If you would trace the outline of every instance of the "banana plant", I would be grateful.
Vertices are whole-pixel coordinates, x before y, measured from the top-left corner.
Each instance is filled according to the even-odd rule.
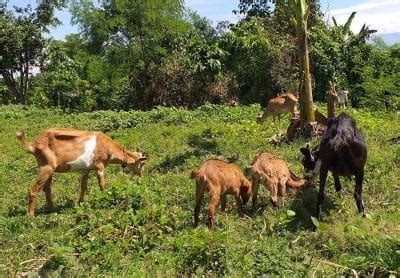
[[[300,123],[303,128],[308,124],[315,121],[315,116],[313,106],[312,83],[310,71],[310,65],[308,45],[308,37],[307,22],[310,10],[309,6],[307,4],[306,0],[288,0],[293,13],[292,21],[296,29],[300,63],[300,80],[299,93],[300,115]]]
[[[337,28],[341,28],[342,32],[343,35],[348,36],[352,33],[351,32],[350,27],[356,14],[356,12],[352,12],[351,14],[344,25],[342,26],[339,25],[336,20],[335,17],[332,17],[333,22],[335,27]]]

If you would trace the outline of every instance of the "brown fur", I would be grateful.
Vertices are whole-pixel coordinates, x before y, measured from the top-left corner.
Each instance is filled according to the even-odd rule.
[[[95,170],[97,175],[99,185],[102,190],[105,188],[104,169],[108,164],[120,164],[127,167],[130,171],[132,175],[140,175],[144,164],[149,159],[137,152],[130,152],[123,149],[120,145],[104,134],[100,132],[96,132],[82,131],[70,129],[50,129],[43,131],[33,142],[27,142],[24,131],[16,132],[16,137],[20,140],[27,151],[35,156],[38,163],[38,173],[36,182],[32,188],[28,191],[29,201],[28,213],[34,217],[34,205],[36,196],[41,189],[45,192],[48,205],[50,210],[54,209],[51,197],[51,183],[53,172],[63,173],[71,171],[82,171],[81,190],[79,202],[83,202],[87,186],[89,171]],[[93,146],[92,158],[90,165],[77,169],[72,169],[71,163],[72,163],[85,152],[85,143],[96,135]]]
[[[233,164],[219,160],[211,159],[203,162],[201,165],[200,169],[191,173],[191,178],[196,180],[196,201],[194,213],[194,222],[197,227],[199,220],[199,214],[204,191],[207,191],[209,198],[209,205],[207,211],[209,222],[209,228],[214,230],[214,215],[215,209],[221,197],[221,210],[224,211],[226,206],[226,194],[234,195],[236,199],[239,214],[242,215],[242,204],[247,202],[247,200],[252,194],[251,182],[246,178],[238,167]]]
[[[253,192],[253,210],[255,212],[259,183],[262,183],[269,190],[271,202],[276,209],[278,206],[278,195],[281,196],[282,202],[282,206],[284,206],[284,201],[286,193],[286,186],[299,189],[308,185],[308,181],[297,177],[289,170],[285,161],[270,153],[264,153],[259,154],[255,157],[251,166],[247,168],[247,174],[251,175]]]
[[[282,114],[291,113],[293,117],[294,117],[297,111],[297,107],[298,99],[295,94],[291,93],[287,93],[279,96],[275,98],[270,99],[268,103],[267,107],[264,113],[256,118],[258,123],[261,123],[266,120],[267,117],[271,115],[274,117],[274,122],[276,116],[280,116]]]
[[[323,115],[315,106],[314,110],[315,114],[315,120],[317,123],[318,124],[326,127],[328,118],[324,116],[326,115]]]

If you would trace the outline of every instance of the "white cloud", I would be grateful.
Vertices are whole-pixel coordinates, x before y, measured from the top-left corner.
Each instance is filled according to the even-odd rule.
[[[368,2],[340,9],[335,9],[330,11],[330,16],[334,16],[338,23],[341,24],[345,23],[348,18],[353,11],[357,12],[352,24],[351,28],[353,32],[358,32],[364,23],[372,29],[378,30],[379,35],[380,34],[400,32],[400,0],[381,0],[379,1],[368,1]]]

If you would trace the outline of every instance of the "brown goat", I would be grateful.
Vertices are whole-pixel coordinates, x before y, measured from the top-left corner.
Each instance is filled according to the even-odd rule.
[[[270,191],[270,200],[274,208],[278,208],[278,195],[281,196],[283,207],[286,193],[286,186],[293,188],[302,188],[308,185],[310,183],[305,179],[301,179],[295,176],[289,169],[285,161],[270,153],[265,152],[260,154],[255,157],[251,166],[247,168],[247,174],[251,176],[252,180],[253,198],[252,196],[253,208],[255,212],[259,185],[260,182]]]
[[[291,93],[287,93],[274,98],[270,99],[268,103],[267,107],[264,113],[256,118],[257,122],[260,123],[264,122],[268,116],[272,115],[275,122],[275,117],[278,116],[278,117],[282,114],[291,113],[293,117],[294,117],[297,111],[297,107],[298,99],[295,94]]]
[[[252,194],[252,189],[250,181],[246,178],[238,167],[234,165],[220,160],[211,159],[203,162],[199,170],[191,172],[191,178],[196,180],[196,202],[194,212],[194,222],[197,227],[199,220],[199,214],[205,189],[207,191],[209,198],[209,203],[207,211],[209,222],[209,228],[213,230],[215,228],[214,219],[214,215],[215,209],[221,197],[221,210],[224,211],[226,207],[226,194],[235,195],[239,215],[242,215],[242,205],[245,205]]]
[[[92,132],[69,129],[49,129],[44,131],[32,142],[27,142],[24,131],[16,133],[16,137],[21,141],[28,152],[34,155],[38,163],[38,171],[36,183],[28,192],[29,200],[28,213],[34,217],[34,208],[36,196],[42,188],[45,193],[48,206],[50,211],[54,209],[51,196],[51,188],[52,176],[54,172],[63,173],[73,171],[78,171],[82,172],[81,191],[79,202],[83,202],[85,193],[87,189],[88,176],[90,170],[95,170],[97,175],[99,185],[101,190],[105,189],[104,170],[108,164],[119,164],[128,168],[132,175],[140,175],[144,165],[148,158],[137,152],[131,152],[123,149],[120,145],[104,134],[100,132]]]

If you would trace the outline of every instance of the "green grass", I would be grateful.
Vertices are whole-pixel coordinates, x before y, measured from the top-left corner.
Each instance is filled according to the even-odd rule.
[[[352,275],[352,268],[360,275],[370,274],[399,275],[400,255],[400,196],[399,167],[400,145],[383,143],[385,139],[400,135],[400,126],[393,113],[347,110],[355,118],[367,141],[369,150],[363,196],[368,218],[358,216],[353,198],[354,182],[342,178],[343,192],[341,198],[334,192],[333,179],[329,175],[324,206],[325,220],[314,232],[311,217],[315,213],[317,185],[301,193],[289,191],[285,208],[274,211],[269,204],[267,191],[263,188],[259,191],[261,211],[255,216],[238,219],[233,198],[228,198],[228,212],[216,214],[217,231],[211,232],[203,226],[192,228],[194,200],[194,182],[188,178],[191,170],[198,168],[201,161],[207,158],[216,157],[234,160],[242,169],[250,164],[254,156],[261,151],[270,151],[285,159],[296,174],[302,175],[300,147],[306,144],[304,140],[278,146],[269,145],[268,140],[276,131],[285,132],[289,117],[275,123],[270,119],[263,125],[255,124],[255,116],[261,111],[259,106],[237,107],[233,108],[207,105],[193,111],[160,108],[149,112],[118,112],[106,111],[65,115],[61,111],[10,106],[0,108],[0,246],[2,252],[0,259],[0,275],[14,275],[18,273],[84,276],[105,275],[202,275],[257,276],[264,273],[289,276],[322,275]],[[27,153],[12,135],[16,130],[25,129],[30,141],[42,130],[51,127],[72,127],[81,129],[102,130],[127,148],[134,149],[138,146],[151,158],[143,177],[131,180],[123,174],[117,166],[108,166],[106,173],[107,189],[101,193],[94,176],[90,177],[88,194],[84,205],[77,205],[80,176],[76,173],[55,175],[53,185],[53,199],[58,212],[48,214],[43,193],[39,195],[36,206],[37,218],[27,217],[27,190],[35,182],[36,162],[33,156]],[[203,215],[208,200],[204,200]],[[294,217],[288,210],[296,212]]]

